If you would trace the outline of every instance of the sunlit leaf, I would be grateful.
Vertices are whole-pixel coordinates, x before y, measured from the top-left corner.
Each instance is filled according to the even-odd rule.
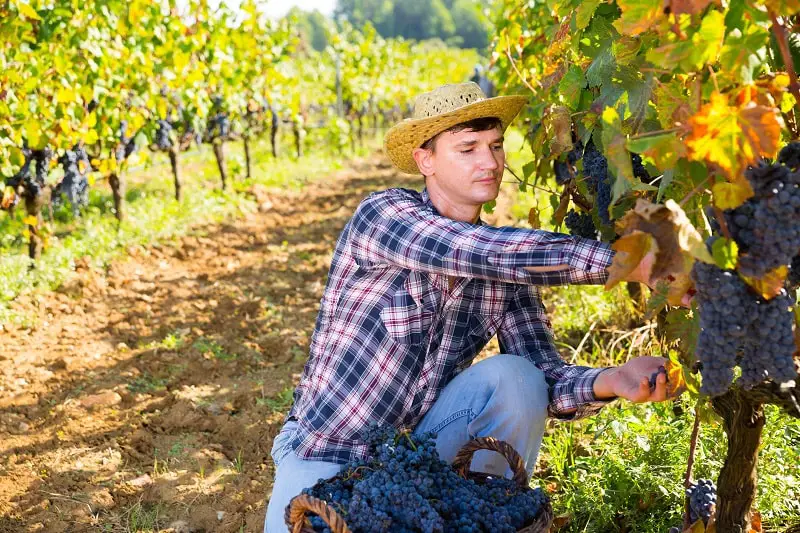
[[[628,35],[637,35],[649,30],[661,20],[664,16],[664,9],[663,0],[618,0],[617,3],[622,12],[621,17],[613,24],[619,32]]]
[[[716,264],[720,269],[727,270],[734,270],[737,264],[738,256],[738,246],[733,239],[719,238],[712,244],[712,255]]]
[[[572,138],[572,124],[569,111],[565,106],[554,106],[549,111],[545,117],[545,124],[550,136],[550,147],[552,155],[559,155],[572,149],[573,145]]]
[[[623,281],[627,281],[633,273],[645,269],[643,273],[648,279],[652,271],[652,265],[642,265],[642,261],[649,252],[658,253],[658,246],[654,237],[647,233],[636,230],[627,234],[615,241],[612,247],[616,252],[611,264],[608,268],[609,275],[605,288],[610,289]]]
[[[709,103],[705,105],[690,119],[691,133],[686,140],[690,159],[717,164],[731,178],[742,173],[746,166],[754,164],[759,156],[774,158],[777,152],[781,134],[782,120],[777,109],[751,104],[740,106],[730,104],[727,95],[714,93]]]
[[[754,193],[751,186],[747,180],[738,180],[735,182],[720,182],[716,183],[712,186],[712,190],[714,205],[723,210],[728,209],[733,209],[742,205],[748,199],[752,197]]]
[[[782,294],[786,278],[788,274],[788,266],[782,265],[765,274],[762,278],[754,278],[741,275],[742,279],[764,298],[768,300]]]
[[[602,133],[602,140],[609,167],[615,179],[612,194],[612,204],[617,202],[622,196],[638,184],[638,180],[634,179],[630,155],[626,146],[626,137],[622,129],[622,124],[618,113],[614,108],[608,107],[602,113],[603,128]]]
[[[658,169],[663,171],[669,169],[674,168],[678,160],[686,155],[686,148],[683,142],[679,139],[675,133],[666,133],[668,134],[652,135],[647,137],[627,139],[627,148],[632,152],[642,154],[652,159]]]
[[[20,0],[16,0],[15,4],[20,13],[24,16],[31,19],[38,20],[43,20],[34,9],[30,5],[25,3]]]
[[[27,215],[27,216],[23,218],[23,224],[34,227],[38,226],[39,221],[37,217],[33,215]]]

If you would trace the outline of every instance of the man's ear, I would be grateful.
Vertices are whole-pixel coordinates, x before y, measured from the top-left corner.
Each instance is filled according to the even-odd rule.
[[[433,166],[433,159],[434,155],[433,150],[421,148],[415,148],[412,153],[420,171],[425,176],[429,176],[434,173]]]

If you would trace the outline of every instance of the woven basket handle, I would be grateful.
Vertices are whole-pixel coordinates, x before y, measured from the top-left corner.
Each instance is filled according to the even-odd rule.
[[[286,518],[287,525],[292,533],[302,533],[303,528],[306,524],[306,520],[305,516],[306,512],[313,512],[323,519],[333,533],[351,533],[344,520],[324,501],[305,494],[300,494],[292,499],[290,503]]]
[[[480,450],[489,450],[498,452],[506,458],[514,474],[513,481],[521,487],[528,487],[529,479],[525,467],[524,462],[521,457],[511,445],[506,442],[490,437],[477,437],[472,440],[463,446],[456,455],[452,465],[453,469],[462,477],[466,478],[469,470],[474,453]]]

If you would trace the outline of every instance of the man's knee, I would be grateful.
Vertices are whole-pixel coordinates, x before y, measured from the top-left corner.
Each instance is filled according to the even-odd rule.
[[[549,401],[548,388],[543,371],[538,368],[530,361],[520,356],[505,354],[499,354],[482,361],[474,366],[475,371],[486,380],[494,390],[494,394],[500,395],[513,405],[523,405],[527,408],[537,411],[545,412]]]

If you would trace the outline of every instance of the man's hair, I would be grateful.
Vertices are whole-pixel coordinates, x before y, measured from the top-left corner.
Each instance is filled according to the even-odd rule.
[[[496,117],[481,117],[457,124],[425,141],[420,147],[427,150],[435,151],[435,143],[438,137],[444,133],[450,132],[453,133],[465,130],[478,131],[487,131],[496,128],[502,128],[502,123],[500,119]]]

